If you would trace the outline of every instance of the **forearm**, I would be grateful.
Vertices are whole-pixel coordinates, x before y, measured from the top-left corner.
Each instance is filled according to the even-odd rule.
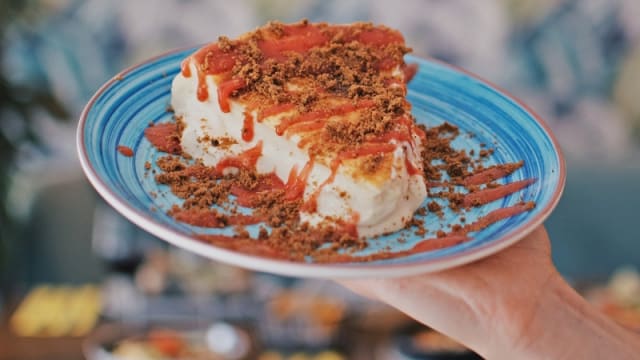
[[[472,274],[456,281],[447,274],[383,282],[371,286],[375,297],[389,303],[418,320],[465,344],[487,359],[631,359],[637,359],[640,352],[640,335],[634,334],[611,321],[584,300],[557,273],[553,272],[547,277],[549,281],[514,284],[503,283],[509,290],[494,288],[474,279]],[[470,280],[460,287],[465,280]]]
[[[440,272],[395,279],[372,279],[360,281],[342,281],[344,285],[359,293],[386,302],[419,321],[459,341],[486,358],[493,359],[635,359],[640,353],[640,336],[624,329],[607,318],[578,295],[559,275],[551,262],[549,240],[543,227],[539,227],[524,239],[491,257],[463,266]]]
[[[521,331],[512,338],[509,351],[503,348],[499,349],[485,349],[486,357],[492,359],[590,359],[637,359],[640,353],[640,336],[621,327],[606,317],[589,304],[572,289],[559,277],[559,276],[549,284],[540,300],[534,315],[527,323],[523,323]]]

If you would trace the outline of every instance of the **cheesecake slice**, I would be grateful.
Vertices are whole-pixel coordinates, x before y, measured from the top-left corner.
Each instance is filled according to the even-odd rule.
[[[299,201],[301,221],[314,225],[326,221],[354,224],[360,236],[372,236],[395,231],[405,226],[426,196],[421,154],[425,137],[410,113],[411,107],[406,98],[406,85],[415,69],[404,63],[403,56],[409,51],[401,34],[389,28],[362,23],[343,25],[314,24],[303,21],[295,24],[272,23],[232,40],[224,37],[199,49],[183,61],[181,71],[172,82],[171,104],[182,129],[181,144],[183,152],[224,173],[247,168],[262,174],[274,173],[288,188],[283,201]]]

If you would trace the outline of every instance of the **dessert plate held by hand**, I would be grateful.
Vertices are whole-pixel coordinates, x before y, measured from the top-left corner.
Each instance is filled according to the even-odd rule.
[[[159,185],[154,178],[157,169],[156,160],[167,154],[161,153],[145,139],[144,132],[151,122],[156,124],[172,121],[172,114],[166,110],[170,102],[171,81],[180,70],[180,62],[196,49],[173,52],[150,60],[123,72],[104,85],[93,97],[81,115],[77,137],[77,145],[82,166],[91,183],[105,200],[128,219],[154,235],[171,243],[209,258],[256,270],[292,276],[333,278],[344,277],[401,276],[446,269],[488,256],[516,242],[542,223],[556,205],[561,195],[565,179],[565,167],[557,143],[544,123],[525,106],[489,84],[467,73],[436,61],[407,56],[407,63],[418,63],[418,71],[408,88],[408,96],[416,122],[431,127],[447,122],[458,127],[461,134],[452,143],[453,147],[475,153],[491,148],[492,152],[485,152],[484,166],[524,161],[524,166],[496,182],[500,184],[536,179],[534,183],[500,199],[478,207],[470,207],[462,213],[444,207],[439,217],[434,211],[421,215],[426,232],[410,228],[369,240],[366,248],[349,254],[337,262],[293,261],[264,256],[255,251],[246,252],[203,242],[195,234],[233,235],[233,228],[205,229],[178,222],[166,212],[181,201],[163,185]],[[489,225],[472,231],[464,241],[457,241],[448,246],[435,246],[438,232],[447,233],[453,229],[485,222]],[[488,224],[487,217],[495,217],[502,209],[520,206],[524,202],[535,202],[535,208]],[[247,226],[251,235],[258,232],[257,226]],[[441,198],[427,197],[426,202],[441,202]],[[442,189],[433,184],[432,195]],[[382,253],[396,255],[390,256],[376,256]],[[357,259],[374,259],[365,262]]]

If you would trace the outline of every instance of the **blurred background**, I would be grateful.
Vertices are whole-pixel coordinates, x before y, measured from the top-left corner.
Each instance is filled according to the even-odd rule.
[[[640,330],[640,282],[635,271],[640,264],[640,104],[640,1],[634,0],[485,0],[330,1],[256,0],[213,1],[197,0],[126,1],[70,0],[0,0],[0,310],[0,359],[143,359],[180,358],[209,359],[421,359],[434,350],[459,351],[458,346],[381,305],[365,301],[328,282],[296,280],[255,273],[217,264],[173,248],[137,229],[102,202],[84,178],[77,160],[74,137],[78,117],[85,103],[100,85],[124,68],[170,49],[212,41],[223,33],[232,37],[272,20],[291,22],[304,18],[331,22],[374,21],[401,30],[416,54],[434,57],[463,67],[503,87],[527,103],[547,121],[558,138],[567,158],[568,178],[564,197],[546,224],[553,242],[554,260],[563,275],[577,285],[609,284],[590,295],[604,310]]]

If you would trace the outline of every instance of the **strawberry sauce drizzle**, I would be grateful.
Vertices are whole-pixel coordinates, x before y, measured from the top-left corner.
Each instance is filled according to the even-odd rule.
[[[264,220],[255,216],[241,214],[227,215],[223,215],[212,209],[207,210],[197,209],[181,209],[178,211],[172,212],[171,215],[178,221],[192,225],[201,227],[214,228],[223,228],[228,226],[257,224]]]
[[[297,174],[297,169],[295,166],[291,171],[287,183],[285,187],[285,192],[284,201],[293,201],[298,200],[303,198],[304,193],[309,176],[313,168],[314,163],[312,159],[305,164],[305,165],[299,174]]]
[[[262,122],[265,118],[287,112],[294,109],[296,105],[289,103],[281,103],[283,104],[278,104],[260,109],[258,115],[257,121]]]
[[[257,145],[236,156],[233,156],[222,159],[215,167],[217,171],[221,172],[230,167],[233,168],[251,170],[255,169],[258,160],[261,155],[262,157],[262,142],[260,141]]]
[[[244,141],[249,142],[253,139],[254,135],[254,121],[253,117],[250,112],[245,112],[244,115],[244,119],[243,123],[242,134],[241,136]]]
[[[487,188],[470,193],[464,196],[463,206],[468,207],[484,205],[502,198],[514,193],[528,186],[536,181],[535,179],[527,179],[519,181],[506,184],[498,185],[497,187]]]
[[[343,115],[362,109],[373,107],[376,104],[371,100],[363,100],[354,105],[350,103],[340,105],[330,109],[326,110],[312,111],[296,116],[283,119],[281,121],[275,128],[276,134],[282,136],[291,127],[295,125],[311,122],[319,122],[323,125],[329,117]]]
[[[461,184],[467,186],[472,185],[476,185],[485,184],[504,177],[509,175],[518,169],[522,167],[523,163],[522,161],[516,163],[508,164],[495,165],[491,167],[464,178]]]
[[[144,135],[149,142],[160,151],[172,154],[180,154],[182,151],[180,143],[180,138],[178,134],[178,126],[174,123],[162,123],[147,127],[144,131]]]

